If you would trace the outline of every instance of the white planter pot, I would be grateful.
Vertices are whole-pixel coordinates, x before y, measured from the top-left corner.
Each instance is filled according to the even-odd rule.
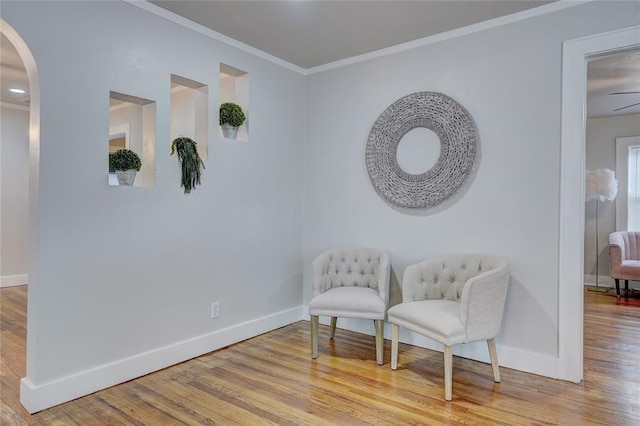
[[[122,186],[132,186],[134,182],[136,175],[137,172],[134,170],[128,170],[126,171],[116,171],[117,181],[118,179],[118,184]]]
[[[224,124],[220,127],[222,128],[223,135],[225,138],[232,139],[236,139],[238,128],[239,127],[234,127],[228,124]]]

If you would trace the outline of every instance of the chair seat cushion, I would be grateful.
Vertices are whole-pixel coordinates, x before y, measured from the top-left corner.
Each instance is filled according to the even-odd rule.
[[[619,278],[629,280],[640,281],[640,260],[624,260],[621,267],[618,272]]]
[[[370,288],[360,287],[350,287],[346,286],[332,288],[315,296],[309,303],[309,314],[337,317],[362,318],[369,319],[384,319],[386,307],[384,302],[380,297],[378,291]]]
[[[445,345],[449,346],[460,343],[464,343],[466,339],[465,329],[459,318],[460,312],[460,303],[456,301],[432,299],[430,300],[407,302],[396,305],[388,310],[388,317],[390,322],[418,333],[437,341]]]

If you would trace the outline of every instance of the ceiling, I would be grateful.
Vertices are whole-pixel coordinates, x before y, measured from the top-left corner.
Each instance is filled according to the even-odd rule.
[[[588,64],[587,69],[588,80],[587,85],[587,114],[589,118],[623,114],[640,113],[640,50],[633,51],[591,60]],[[621,92],[638,92],[636,93],[619,93]]]
[[[151,0],[152,3],[227,36],[305,69],[311,68],[383,48],[433,35],[550,3],[550,1],[439,0],[422,1],[233,1]]]
[[[254,48],[263,51],[302,68],[311,68],[376,50],[484,21],[549,3],[545,1],[494,1],[482,0],[460,1],[455,0],[435,1],[312,1],[308,0],[290,1],[206,1],[175,0],[150,2]],[[616,111],[612,110],[640,101],[640,94],[609,95],[614,92],[640,91],[640,51],[605,57],[590,61],[588,67],[588,116],[592,117],[640,112],[640,105]],[[10,42],[2,34],[0,49],[0,101],[25,106],[30,102],[28,94],[18,95],[8,92],[11,87],[28,88],[28,81],[23,64]]]
[[[15,48],[4,34],[0,33],[0,101],[22,106],[29,106],[29,93],[28,95],[29,84],[26,70],[22,61]],[[25,90],[26,94],[14,94],[8,90],[13,88]]]

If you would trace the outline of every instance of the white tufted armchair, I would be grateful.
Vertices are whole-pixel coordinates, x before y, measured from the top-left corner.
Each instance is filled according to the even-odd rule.
[[[509,269],[506,261],[486,256],[470,255],[459,255],[424,261],[406,268],[402,284],[403,303],[388,309],[388,317],[392,325],[392,348],[391,369],[397,370],[399,330],[400,326],[430,338],[444,345],[444,362],[445,400],[452,400],[452,375],[453,345],[487,339],[495,382],[500,382],[500,377],[494,337],[500,332],[509,278]]]
[[[313,261],[313,296],[309,304],[309,312],[311,319],[311,342],[312,358],[318,358],[318,339],[319,315],[331,317],[330,339],[334,337],[338,317],[373,319],[376,337],[376,358],[379,365],[383,364],[383,346],[384,342],[383,331],[384,320],[388,306],[389,294],[390,264],[388,256],[384,251],[373,248],[340,248],[326,251]]]

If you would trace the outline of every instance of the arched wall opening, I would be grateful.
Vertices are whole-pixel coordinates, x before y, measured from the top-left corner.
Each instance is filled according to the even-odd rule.
[[[28,76],[30,97],[29,116],[29,205],[28,232],[28,278],[27,325],[26,360],[26,376],[21,381],[21,403],[31,413],[29,401],[25,399],[24,386],[32,384],[35,374],[35,349],[37,333],[34,319],[37,313],[39,280],[38,273],[38,203],[40,152],[40,106],[39,75],[34,57],[26,43],[13,27],[0,17],[0,31],[16,49],[25,67]]]

